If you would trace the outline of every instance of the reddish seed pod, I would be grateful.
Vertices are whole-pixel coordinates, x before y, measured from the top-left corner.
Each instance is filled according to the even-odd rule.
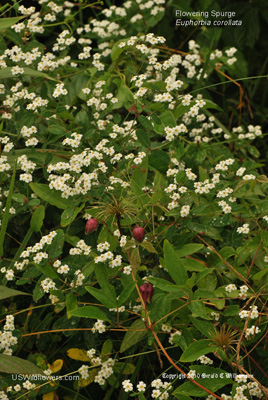
[[[143,283],[145,284],[141,285],[139,289],[144,302],[145,304],[148,301],[149,304],[151,304],[151,300],[154,292],[154,288],[152,284],[148,283]]]
[[[92,217],[92,218],[89,219],[86,224],[85,228],[85,232],[86,234],[90,234],[91,233],[97,229],[98,223],[96,219]]]
[[[141,243],[143,240],[145,236],[145,232],[143,228],[138,226],[137,224],[136,226],[133,230],[133,235],[135,239],[136,240]]]

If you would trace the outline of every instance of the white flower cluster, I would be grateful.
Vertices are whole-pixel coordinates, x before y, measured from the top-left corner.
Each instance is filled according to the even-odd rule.
[[[7,156],[1,155],[0,158],[0,172],[2,172],[10,170],[11,167],[9,163],[5,162],[7,161]]]
[[[235,161],[235,159],[228,159],[220,161],[220,163],[215,166],[215,169],[218,170],[226,171],[228,170],[228,166],[232,165]]]
[[[24,174],[20,174],[20,180],[25,182],[28,183],[32,181],[32,173],[34,170],[36,166],[37,165],[33,162],[28,160],[27,156],[25,155],[21,155],[23,156],[18,157],[17,161],[23,171],[25,171],[25,173]]]
[[[257,382],[252,382],[246,383],[245,380],[244,375],[236,375],[240,378],[237,379],[242,382],[238,382],[241,383],[245,382],[244,385],[236,387],[236,391],[234,396],[232,398],[235,400],[246,400],[249,398],[248,397],[244,395],[244,391],[248,391],[250,396],[250,397],[255,396],[259,398],[260,398],[264,395],[259,387]]]
[[[51,289],[52,290],[56,289],[56,285],[54,281],[50,278],[45,278],[47,279],[42,280],[40,284],[41,288],[43,289],[45,293],[49,293]]]
[[[172,388],[171,384],[168,382],[162,382],[161,379],[157,379],[152,381],[151,386],[153,389],[151,395],[152,398],[156,398],[160,400],[165,400],[169,398],[169,393],[168,393]],[[123,388],[125,392],[129,392],[133,391],[133,385],[130,381],[129,378],[128,380],[124,380],[122,383]],[[144,392],[146,389],[146,385],[143,381],[139,381],[137,385],[137,391],[140,392]]]
[[[226,292],[231,293],[233,291],[237,290],[237,288],[235,284],[230,284],[226,286],[225,289]]]
[[[213,364],[213,360],[212,360],[208,357],[204,355],[200,357],[196,360],[200,361],[201,364],[206,364],[211,365]]]
[[[250,306],[250,310],[246,311],[248,310],[241,310],[239,313],[239,315],[241,319],[246,318],[250,315],[251,320],[252,319],[255,319],[259,317],[257,306]]]
[[[245,336],[246,339],[250,339],[251,336],[253,336],[258,333],[261,332],[260,328],[256,326],[253,325],[252,327],[246,329]]]
[[[186,133],[188,131],[186,126],[182,123],[182,124],[176,126],[172,128],[172,127],[167,126],[164,130],[166,134],[166,139],[167,141],[171,141],[175,139],[177,137],[182,133]]]
[[[67,89],[64,88],[64,84],[62,83],[58,83],[56,86],[55,90],[54,88],[53,96],[54,98],[58,98],[61,95],[67,95],[68,93]]]
[[[239,297],[242,299],[246,299],[247,295],[248,287],[245,285],[241,286],[240,285],[240,290]]]
[[[176,330],[176,331],[170,334],[169,341],[170,344],[174,344],[175,343],[174,340],[176,337],[176,336],[179,337],[181,336],[182,332],[178,330]]]
[[[257,125],[257,126],[250,125],[248,127],[247,126],[248,132],[244,133],[240,133],[239,132],[244,131],[240,128],[242,127],[234,128],[233,131],[235,133],[239,133],[238,139],[248,139],[253,140],[257,137],[262,135],[262,131],[261,126]]]
[[[101,386],[105,384],[105,380],[109,378],[113,373],[113,367],[116,361],[115,359],[109,358],[108,360],[104,361],[99,357],[95,357],[96,350],[95,349],[91,349],[87,351],[87,355],[89,358],[92,365],[101,367],[97,375],[95,376],[94,381],[95,382],[99,384]],[[88,371],[87,370],[85,365],[81,367],[81,372],[83,373],[82,377],[89,373],[86,372]],[[85,379],[87,378],[82,378]]]
[[[17,337],[13,336],[11,332],[15,330],[14,322],[14,318],[13,315],[7,315],[5,324],[3,328],[4,332],[0,332],[0,350],[3,351],[3,354],[10,355],[12,355],[13,352],[12,347],[17,344],[18,340]]]
[[[190,207],[189,205],[185,205],[181,207],[180,213],[181,217],[185,218],[186,217],[187,217],[190,211]]]
[[[57,272],[60,274],[66,274],[68,273],[70,269],[68,265],[66,264],[62,265],[60,260],[56,260],[53,264],[53,267],[56,268],[57,268]]]
[[[114,268],[122,265],[122,256],[120,255],[113,256],[115,255],[110,251],[106,251],[108,252],[103,253],[100,255],[95,257],[94,260],[95,263],[103,263],[109,260],[109,266],[110,268]],[[108,242],[103,242],[105,243],[99,243],[97,246],[97,250],[101,252],[105,251],[105,250],[109,249],[110,246]]]
[[[102,320],[98,319],[96,323],[93,325],[92,332],[94,333],[96,332],[100,333],[100,334],[105,332],[106,330],[106,326]]]
[[[64,145],[68,145],[72,147],[72,148],[76,148],[79,147],[80,143],[81,143],[82,135],[75,132],[71,134],[71,138],[65,138],[62,143]]]
[[[82,285],[83,283],[84,278],[85,280],[85,275],[81,272],[82,271],[78,269],[78,270],[75,271],[75,275],[74,279],[70,284],[71,287],[77,287]]]
[[[220,318],[220,314],[215,312],[211,312],[211,316],[216,320],[214,321],[218,321]]]
[[[242,227],[238,227],[237,230],[237,232],[241,234],[241,233],[246,234],[248,234],[250,230],[249,229],[249,225],[247,222],[245,225],[244,223]]]
[[[55,53],[55,51],[60,51],[65,50],[67,46],[69,46],[75,42],[77,40],[72,36],[71,36],[69,31],[67,30],[63,30],[59,35],[56,40],[56,44],[55,42],[52,49]]]
[[[70,255],[89,255],[91,251],[91,246],[88,246],[81,238],[81,240],[77,242],[76,247],[70,249],[69,252]]]
[[[161,330],[164,332],[169,332],[169,334],[172,330],[172,327],[163,323],[161,327]]]

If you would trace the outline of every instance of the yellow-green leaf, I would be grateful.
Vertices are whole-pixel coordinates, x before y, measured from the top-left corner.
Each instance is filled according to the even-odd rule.
[[[87,351],[77,348],[72,348],[67,351],[67,355],[72,359],[82,361],[90,361],[90,359],[87,355]]]

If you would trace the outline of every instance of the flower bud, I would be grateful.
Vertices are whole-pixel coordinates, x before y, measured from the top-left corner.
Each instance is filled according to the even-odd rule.
[[[89,219],[86,224],[85,228],[85,232],[86,234],[90,234],[91,233],[97,229],[98,223],[96,219],[92,217],[92,218]]]
[[[153,295],[154,291],[154,288],[152,284],[148,283],[143,283],[145,284],[141,285],[139,289],[144,302],[145,303],[146,303],[148,299],[149,304],[151,304],[151,299]]]
[[[133,235],[135,239],[136,240],[141,243],[143,240],[145,236],[145,232],[143,228],[138,226],[137,224],[136,226],[133,230]]]

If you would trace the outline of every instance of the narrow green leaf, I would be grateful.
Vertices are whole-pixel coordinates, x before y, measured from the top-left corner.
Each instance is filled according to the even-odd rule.
[[[71,311],[77,308],[77,296],[76,296],[72,293],[68,293],[66,297],[66,301],[67,317],[69,319],[71,318],[70,311]]]
[[[151,283],[156,287],[167,292],[174,293],[176,293],[178,297],[183,297],[187,296],[187,292],[184,289],[184,288],[178,286],[166,280],[160,278],[154,277],[148,277],[146,280]]]
[[[45,207],[42,205],[40,205],[34,212],[31,219],[30,225],[33,231],[35,232],[39,232],[43,224],[43,222],[45,215]]]
[[[126,333],[121,344],[120,351],[121,353],[125,351],[143,339],[147,336],[147,331],[145,327],[144,321],[143,321],[139,319],[133,322],[129,329]]]
[[[0,285],[0,300],[14,296],[21,295],[29,295],[31,294],[27,293],[20,291],[8,288],[8,287]]]
[[[85,318],[98,319],[105,321],[110,321],[110,320],[103,311],[101,311],[98,307],[92,306],[84,306],[70,311],[70,316]]]
[[[9,210],[11,205],[11,201],[14,188],[16,172],[16,163],[15,161],[14,169],[10,184],[8,196],[7,198],[5,210],[2,222],[0,234],[0,257],[4,256],[3,255],[3,247],[6,231],[8,223],[9,215],[10,215]]]
[[[134,281],[130,281],[123,289],[119,296],[118,301],[118,305],[119,307],[124,304],[125,301],[130,297],[132,293],[135,288],[135,283]]]
[[[101,287],[103,294],[106,298],[105,303],[101,300],[99,299],[104,299],[102,295],[98,292],[95,291],[98,290],[94,288],[90,288],[90,290],[94,296],[94,297],[98,298],[95,296],[96,294],[100,297],[98,299],[105,305],[109,308],[115,308],[117,305],[115,288],[109,282],[109,274],[110,270],[105,266],[100,267],[99,265],[95,265],[95,269],[94,267],[96,277],[98,282]]]
[[[29,185],[35,194],[43,200],[49,203],[50,204],[55,206],[61,209],[66,209],[70,207],[71,201],[63,198],[61,197],[61,193],[55,190],[51,190],[48,185],[44,184],[36,183],[30,183]]]
[[[221,388],[229,384],[233,384],[233,378],[229,378],[227,372],[219,368],[215,368],[207,366],[195,365],[190,369],[194,369],[200,377],[195,379],[199,384],[213,392],[217,392]],[[206,397],[207,393],[201,388],[197,386],[192,382],[188,381],[179,386],[173,393],[179,400],[181,394],[188,396],[189,394],[193,397]],[[202,376],[204,373],[206,377]]]
[[[124,374],[133,374],[135,370],[135,365],[130,363],[124,362],[126,363],[121,362],[117,362],[113,367],[113,369],[115,373]]]
[[[177,255],[180,257],[186,257],[184,256],[190,255],[197,252],[203,248],[204,246],[203,244],[195,243],[189,243],[191,244],[186,244],[181,247],[180,249],[176,250]]]
[[[108,308],[114,308],[117,306],[116,302],[113,297],[111,297],[107,294],[111,292],[109,292],[97,289],[93,287],[87,286],[84,288],[94,297],[98,300],[105,306]]]
[[[31,374],[44,375],[43,371],[37,367],[37,366],[30,362],[26,360],[13,356],[2,354],[0,354],[0,372],[2,372],[12,374]]]
[[[157,252],[155,248],[154,247],[151,242],[145,241],[144,240],[141,244],[141,246],[145,248],[148,252],[155,253],[157,254]]]
[[[112,351],[113,347],[113,341],[111,339],[107,339],[103,344],[101,351],[101,356],[103,357],[107,357],[107,359],[110,355]]]
[[[189,345],[187,349],[185,350],[181,356],[180,361],[183,362],[191,362],[196,360],[201,356],[212,352],[217,349],[217,346],[213,345],[211,345],[211,342],[205,339],[201,339],[201,340],[196,341]]]
[[[215,332],[214,331],[214,328],[212,322],[209,322],[198,319],[192,316],[190,316],[190,318],[193,324],[204,336],[209,337],[210,337],[211,333]]]
[[[20,17],[3,18],[0,21],[0,31],[2,31],[8,28],[17,23],[22,19],[26,17],[24,16],[18,16]]]
[[[74,220],[81,210],[84,208],[85,204],[83,204],[79,207],[71,207],[64,210],[61,216],[61,226],[64,227],[65,227],[71,224],[72,220],[73,222]]]
[[[22,76],[25,75],[27,75],[33,77],[39,77],[45,79],[51,80],[56,82],[60,82],[57,79],[53,78],[49,75],[40,71],[38,71],[28,67],[23,67],[24,72],[23,72]],[[0,70],[0,78],[2,79],[11,78],[15,78],[15,77],[12,73],[12,67],[7,67]]]
[[[188,276],[183,264],[182,260],[180,259],[171,245],[168,240],[164,240],[164,258],[166,267],[168,270],[170,275],[176,284],[182,285],[185,284],[188,278]]]

